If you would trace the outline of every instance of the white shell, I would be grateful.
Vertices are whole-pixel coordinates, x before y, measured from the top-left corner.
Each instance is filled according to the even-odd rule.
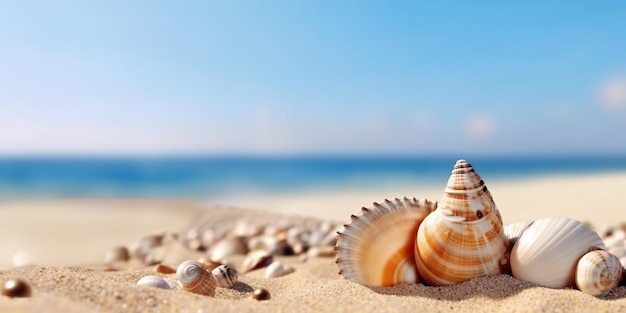
[[[247,253],[247,247],[245,243],[243,237],[228,237],[230,238],[225,238],[217,242],[212,248],[210,252],[210,259],[215,260],[221,260],[229,257],[233,255],[242,255]]]
[[[147,275],[149,276],[145,276],[138,280],[136,284],[139,286],[145,286],[158,288],[163,289],[173,289],[170,285],[166,280],[159,276],[155,275]]]
[[[213,269],[212,273],[214,277],[215,277],[217,281],[217,286],[225,288],[231,288],[237,283],[238,279],[238,274],[236,270],[226,265],[221,265]]]
[[[576,273],[576,285],[581,291],[594,296],[601,296],[606,295],[612,289],[618,285],[622,277],[623,269],[619,259],[615,255],[603,250],[594,250],[584,255],[578,262]]]
[[[286,275],[295,271],[294,267],[290,265],[285,265],[283,264],[279,261],[275,261],[269,265],[266,269],[266,270],[265,274],[266,278],[274,278]]]
[[[543,286],[553,288],[562,288],[574,286],[576,266],[580,258],[592,248],[599,248],[604,249],[604,245],[598,234],[581,222],[573,219],[561,217],[549,217],[536,220],[526,228],[512,249],[510,260],[511,269],[514,277]]]

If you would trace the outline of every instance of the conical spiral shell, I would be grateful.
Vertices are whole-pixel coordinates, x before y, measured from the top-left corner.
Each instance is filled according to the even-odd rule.
[[[587,253],[580,259],[577,265],[575,281],[578,288],[585,293],[595,296],[601,296],[605,295],[612,289],[618,285],[622,277],[623,269],[619,259],[615,255],[603,250],[595,250]]]
[[[593,248],[599,248],[604,249],[604,245],[597,233],[579,221],[563,217],[549,217],[536,220],[526,228],[511,251],[510,261],[513,277],[543,286],[553,288],[562,288],[574,286],[576,267],[579,259]]]
[[[352,215],[352,221],[338,232],[338,238],[336,246],[336,262],[340,270],[339,273],[347,279],[367,286],[390,286],[402,283],[415,283],[419,281],[415,263],[413,246],[418,227],[424,218],[436,208],[437,203],[424,199],[405,199],[386,200],[380,204],[376,203],[368,209],[364,207],[358,215]]]
[[[179,265],[176,272],[178,279],[181,283],[183,289],[190,292],[210,296],[214,296],[217,283],[213,275],[205,267],[203,263],[192,261],[185,261]]]
[[[454,166],[443,196],[434,212],[425,218],[419,229],[415,246],[415,257],[420,276],[424,282],[434,285],[450,285],[480,276],[498,274],[508,270],[507,262],[508,239],[504,236],[502,219],[488,190],[483,181],[470,164],[463,160],[458,160]]]

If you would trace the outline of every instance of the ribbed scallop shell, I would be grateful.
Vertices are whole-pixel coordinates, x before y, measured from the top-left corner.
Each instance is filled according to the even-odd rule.
[[[612,289],[618,285],[622,277],[623,269],[619,259],[615,255],[603,250],[595,250],[587,253],[580,259],[577,265],[575,280],[578,288],[585,293],[595,296],[601,296],[605,295]]]
[[[335,248],[336,252],[336,262],[340,270],[339,273],[347,279],[367,286],[390,286],[402,283],[415,283],[419,281],[415,263],[413,247],[417,230],[422,220],[436,208],[437,204],[426,199],[405,199],[386,200],[380,204],[376,203],[368,209],[364,207],[359,214],[351,216],[351,222],[338,232],[338,240]]]
[[[206,269],[203,263],[192,261],[185,261],[179,265],[176,272],[178,279],[181,283],[183,289],[190,292],[210,296],[214,296],[217,283],[211,272]]]
[[[510,260],[513,277],[547,287],[556,288],[570,287],[574,285],[576,268],[579,259],[593,248],[599,248],[604,249],[604,245],[598,234],[579,221],[563,217],[549,217],[536,220],[526,228],[512,249]]]
[[[464,160],[458,160],[454,166],[443,196],[434,212],[426,217],[419,229],[415,246],[415,258],[421,279],[428,284],[437,285],[448,285],[458,283],[473,278],[485,275],[492,275],[502,273],[508,269],[507,260],[508,241],[504,234],[502,220],[490,193],[481,178],[469,163]]]

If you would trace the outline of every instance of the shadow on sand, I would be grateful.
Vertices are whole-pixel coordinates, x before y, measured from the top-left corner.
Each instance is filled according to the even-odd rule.
[[[439,300],[458,301],[480,297],[485,297],[495,299],[503,299],[517,295],[526,289],[535,288],[544,288],[532,283],[523,281],[506,274],[499,275],[480,277],[457,284],[448,286],[427,286],[420,284],[415,285],[411,284],[403,284],[391,287],[368,287],[373,291],[377,293],[386,295],[427,297]],[[626,288],[623,280],[621,284],[606,295],[597,298],[603,300],[614,300],[626,298]],[[576,290],[571,291],[581,292]]]

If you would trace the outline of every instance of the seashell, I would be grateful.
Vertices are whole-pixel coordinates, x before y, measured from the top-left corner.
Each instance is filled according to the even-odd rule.
[[[147,275],[138,280],[136,284],[139,286],[145,286],[158,288],[163,289],[172,289],[170,285],[166,280],[159,276],[155,275]]]
[[[10,298],[23,297],[30,297],[32,294],[32,289],[30,285],[26,280],[19,278],[8,279],[8,280],[4,281],[0,287],[0,295],[5,296]]]
[[[211,272],[207,271],[203,263],[192,261],[185,261],[179,265],[176,272],[178,279],[182,285],[183,290],[190,292],[210,296],[214,296],[217,283]]]
[[[266,278],[274,278],[286,275],[294,272],[295,270],[294,266],[289,265],[285,265],[283,264],[279,261],[273,261],[266,269],[266,270],[265,274]]]
[[[595,247],[604,249],[604,245],[598,234],[579,221],[563,217],[549,217],[536,220],[526,228],[511,251],[510,261],[513,277],[543,286],[553,288],[561,288],[573,286],[575,282],[576,265],[581,257]]]
[[[199,257],[198,262],[204,263],[205,267],[212,271],[213,270],[219,266],[225,264],[221,261],[217,261],[206,258],[200,258]]]
[[[585,254],[577,263],[575,281],[577,286],[581,291],[594,296],[601,296],[605,295],[611,290],[618,285],[622,278],[623,268],[619,260],[615,255],[603,250],[594,250]]]
[[[264,288],[259,288],[254,290],[251,296],[254,299],[258,301],[268,300],[272,297],[271,296],[268,290]]]
[[[212,229],[208,229],[203,231],[200,239],[204,247],[209,247],[215,244],[220,238],[219,238],[217,233]]]
[[[221,260],[230,256],[235,255],[245,255],[248,251],[243,237],[228,237],[230,238],[225,238],[216,243],[214,247],[211,250],[210,259],[215,260]]]
[[[155,272],[163,274],[169,274],[176,273],[176,270],[166,265],[161,264],[157,264],[155,267]]]
[[[123,246],[117,246],[119,247],[115,247],[108,251],[105,255],[105,264],[111,264],[117,262],[127,262],[130,258],[130,253],[127,247]]]
[[[158,234],[154,235],[148,235],[141,238],[138,245],[134,251],[134,256],[135,256],[141,259],[146,255],[152,250],[162,245],[164,240],[165,236],[164,234]]]
[[[259,268],[265,267],[272,263],[274,257],[268,251],[262,250],[252,250],[247,256],[244,260],[242,265],[241,272],[246,273]]]
[[[339,268],[339,274],[351,281],[370,286],[390,286],[401,283],[418,283],[418,276],[414,258],[414,248],[415,236],[422,220],[436,208],[437,204],[426,199],[404,199],[385,200],[382,204],[375,203],[369,209],[364,207],[359,214],[351,216],[351,222],[343,227],[337,234],[336,255],[336,262]]]
[[[226,265],[221,265],[212,270],[213,275],[217,281],[217,286],[225,288],[231,288],[237,283],[238,279],[238,274],[236,270]]]
[[[504,232],[505,236],[509,241],[509,248],[512,249],[512,248],[525,229],[533,222],[517,222],[519,223],[515,223],[504,226]]]
[[[265,236],[258,236],[250,238],[247,246],[249,250],[253,250],[262,249],[267,251],[271,254],[276,255],[285,255],[289,254],[290,247],[287,242],[285,238],[278,238],[275,236],[263,235]]]
[[[425,218],[418,231],[415,246],[415,259],[420,277],[424,282],[434,285],[447,285],[456,283],[480,276],[498,274],[506,271],[507,260],[508,240],[504,234],[501,216],[490,193],[481,178],[469,163],[464,160],[459,160],[455,164],[441,200],[439,202],[436,210]]]
[[[246,218],[241,218],[243,219],[238,220],[236,226],[234,227],[233,234],[238,237],[253,237],[261,234],[264,230],[262,225],[257,224],[255,220],[250,219]]]

